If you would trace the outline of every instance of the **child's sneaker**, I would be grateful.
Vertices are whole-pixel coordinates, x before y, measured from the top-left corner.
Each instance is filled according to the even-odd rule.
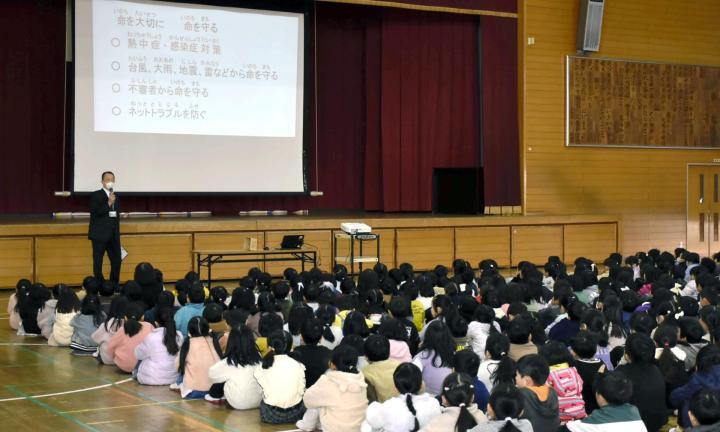
[[[295,424],[298,429],[305,432],[311,432],[315,431],[315,428],[309,425],[306,425],[304,421],[300,418]]]
[[[211,396],[209,395],[211,394],[206,394],[204,397],[205,400],[215,405],[222,405],[224,402],[225,398],[215,398]]]
[[[178,384],[176,383],[172,383],[171,385],[170,383],[169,389],[170,391],[179,392],[180,392],[180,388]]]

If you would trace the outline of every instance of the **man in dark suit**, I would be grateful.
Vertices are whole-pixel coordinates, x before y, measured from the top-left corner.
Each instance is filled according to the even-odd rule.
[[[117,286],[119,279],[121,263],[121,253],[118,203],[114,191],[114,182],[115,178],[112,172],[106,171],[101,176],[103,188],[91,193],[90,204],[90,221],[88,238],[92,241],[93,257],[93,275],[100,282],[104,281],[102,266],[105,252],[107,252],[111,266],[110,281]]]

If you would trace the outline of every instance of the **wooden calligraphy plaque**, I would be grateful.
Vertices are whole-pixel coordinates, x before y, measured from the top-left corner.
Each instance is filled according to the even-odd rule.
[[[567,60],[566,95],[566,145],[671,148],[720,148],[720,67],[661,63],[653,63],[568,56]]]

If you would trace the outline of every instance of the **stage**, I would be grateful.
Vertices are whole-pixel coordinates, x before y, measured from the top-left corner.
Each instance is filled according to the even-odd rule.
[[[318,267],[328,271],[333,265],[333,242],[342,222],[362,222],[371,226],[374,233],[380,234],[380,261],[391,268],[403,262],[410,262],[419,270],[428,270],[439,264],[450,265],[455,258],[464,258],[476,266],[481,259],[494,258],[501,267],[511,267],[524,260],[543,265],[548,255],[557,255],[569,262],[581,256],[602,261],[609,253],[617,251],[621,229],[619,219],[612,215],[449,216],[426,213],[375,213],[322,211],[303,216],[230,217],[123,219],[121,223],[122,243],[128,254],[122,265],[121,280],[131,279],[137,262],[149,261],[163,272],[166,281],[172,282],[197,266],[193,250],[231,250],[246,249],[250,239],[256,239],[258,249],[277,249],[284,235],[304,234],[305,248],[316,250]],[[58,283],[77,285],[92,271],[91,245],[87,237],[88,219],[60,220],[44,217],[26,216],[0,218],[0,288],[13,288],[19,278],[26,278],[50,285]],[[260,266],[274,275],[280,275],[283,269],[293,263],[266,263],[248,262],[212,267],[213,279],[237,279],[253,266]],[[336,257],[346,257],[350,254],[347,242],[338,242]]]

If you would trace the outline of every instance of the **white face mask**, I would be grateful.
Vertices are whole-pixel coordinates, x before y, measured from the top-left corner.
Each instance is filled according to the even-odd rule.
[[[114,186],[114,182],[108,182],[105,184],[105,188],[109,190],[113,188]]]

